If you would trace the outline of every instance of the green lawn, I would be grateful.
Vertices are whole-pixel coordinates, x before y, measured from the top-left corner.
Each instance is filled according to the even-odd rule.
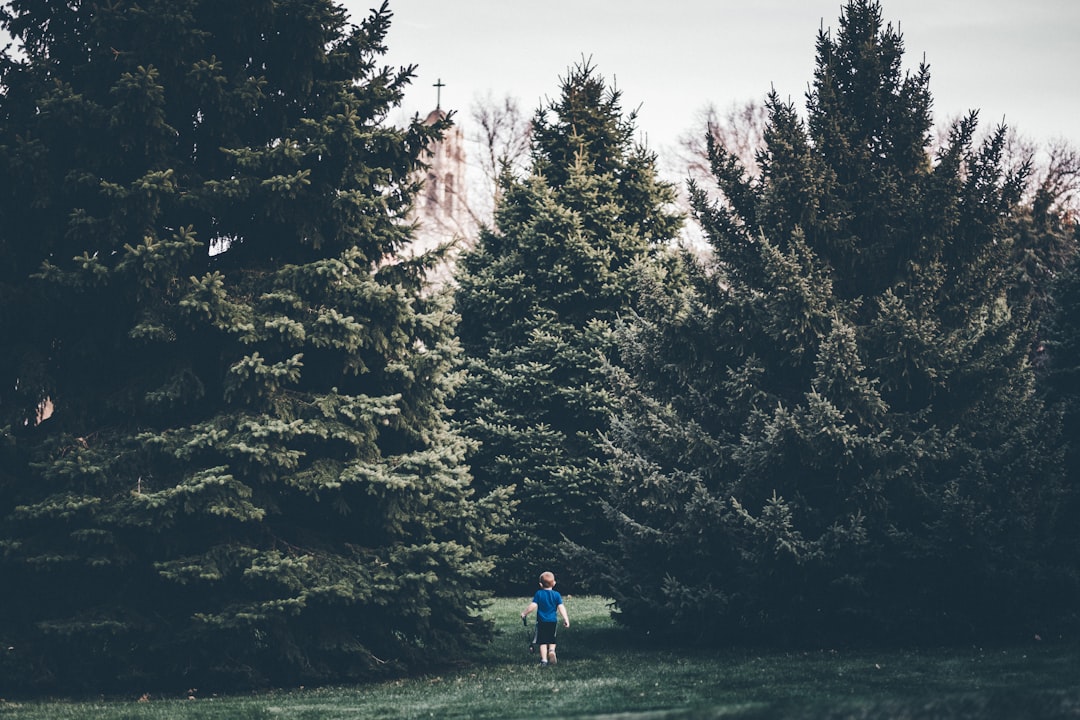
[[[880,651],[761,652],[722,648],[711,651],[669,651],[636,644],[610,621],[603,599],[586,597],[566,599],[573,627],[560,631],[559,666],[538,668],[536,657],[528,654],[526,636],[518,616],[527,599],[495,601],[489,611],[498,623],[499,634],[484,656],[471,665],[442,675],[362,686],[286,691],[244,696],[159,699],[100,702],[0,702],[0,718],[44,720],[151,720],[194,719],[237,720],[372,718],[458,718],[481,719],[584,717],[659,719],[664,718],[775,718],[1006,719],[1080,718],[1080,647],[1035,641],[1023,647]]]

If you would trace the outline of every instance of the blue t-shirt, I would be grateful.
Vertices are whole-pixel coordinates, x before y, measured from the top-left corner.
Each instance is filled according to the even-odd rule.
[[[561,596],[558,592],[551,589],[539,589],[534,596],[533,601],[537,606],[537,617],[539,622],[558,622],[557,607],[563,603]]]

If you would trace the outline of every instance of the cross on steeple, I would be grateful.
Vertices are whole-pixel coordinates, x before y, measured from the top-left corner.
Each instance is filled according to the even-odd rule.
[[[432,86],[437,88],[437,100],[436,109],[441,109],[441,89],[446,85],[441,81],[440,77],[434,85]]]

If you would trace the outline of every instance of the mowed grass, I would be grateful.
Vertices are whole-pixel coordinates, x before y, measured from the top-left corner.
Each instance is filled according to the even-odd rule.
[[[498,599],[487,610],[498,626],[497,637],[480,658],[444,674],[361,686],[287,690],[241,696],[138,700],[9,702],[0,700],[0,718],[44,720],[240,720],[379,718],[467,718],[472,719],[553,718],[728,719],[817,718],[968,719],[1080,718],[1080,646],[1036,641],[1015,647],[914,650],[851,651],[828,649],[796,653],[728,648],[677,651],[655,647],[614,626],[603,598],[570,596],[566,601],[573,626],[559,633],[559,665],[541,669],[527,650],[527,636],[518,616],[528,599]]]

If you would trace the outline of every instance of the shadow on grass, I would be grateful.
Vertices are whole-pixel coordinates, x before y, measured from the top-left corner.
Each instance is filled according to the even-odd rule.
[[[726,647],[678,650],[620,628],[610,617],[610,605],[602,598],[566,597],[572,627],[560,631],[558,667],[540,668],[527,648],[529,636],[519,617],[529,598],[495,599],[484,613],[495,622],[496,636],[480,655],[440,674],[376,683],[184,701],[0,703],[2,720],[329,720],[376,717],[397,720],[434,717],[449,720],[510,720],[514,718],[577,718],[645,720],[789,720],[867,720],[875,717],[902,720],[1080,720],[1080,648],[1062,643],[1029,644],[1025,647],[785,651]]]
[[[610,606],[600,598],[571,598],[566,601],[573,625],[560,636],[560,696],[539,717],[659,718],[823,718],[845,720],[849,718],[974,719],[1080,718],[1080,648],[1070,644],[1032,643],[1022,647],[899,649],[894,648],[793,651],[744,647],[678,649],[620,627],[610,618]],[[484,662],[491,667],[514,667],[528,662],[526,634],[506,635],[507,616],[514,621],[527,601],[498,600],[489,609],[503,633]]]

